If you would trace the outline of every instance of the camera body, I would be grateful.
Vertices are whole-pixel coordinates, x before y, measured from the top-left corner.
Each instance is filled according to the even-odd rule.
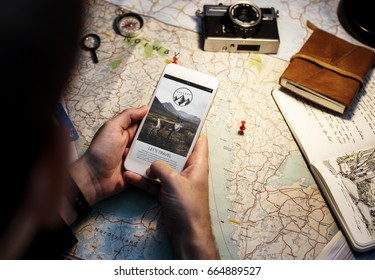
[[[220,4],[218,5],[204,5],[204,10],[202,14],[203,50],[214,52],[258,52],[268,54],[273,54],[277,53],[279,47],[280,41],[276,18],[278,18],[274,8],[260,8],[253,4],[247,1],[239,1],[229,6]]]

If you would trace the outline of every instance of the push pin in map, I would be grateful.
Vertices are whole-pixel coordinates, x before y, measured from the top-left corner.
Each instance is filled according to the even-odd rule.
[[[175,52],[173,58],[171,59],[166,59],[165,61],[167,64],[170,63],[178,64],[178,55],[180,54]]]
[[[246,125],[246,121],[242,120],[244,121],[241,121],[241,126],[239,127],[240,131],[239,129],[238,134],[243,135],[244,135],[244,131],[246,130],[245,123]]]
[[[172,63],[178,64],[178,55],[180,54],[175,52],[175,54],[172,59]]]

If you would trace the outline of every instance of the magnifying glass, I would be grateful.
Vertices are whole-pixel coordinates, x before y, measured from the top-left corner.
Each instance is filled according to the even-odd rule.
[[[98,59],[96,54],[96,50],[99,48],[101,41],[99,36],[95,34],[90,33],[90,34],[85,35],[82,40],[82,48],[85,50],[90,51],[92,61],[94,62],[92,63],[98,63]]]

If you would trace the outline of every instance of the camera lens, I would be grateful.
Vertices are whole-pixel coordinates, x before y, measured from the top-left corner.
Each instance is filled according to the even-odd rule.
[[[247,1],[242,1],[235,3],[229,7],[228,11],[228,15],[229,19],[228,24],[231,25],[234,35],[245,38],[253,35],[259,30],[262,17],[262,13],[260,8],[253,4]]]

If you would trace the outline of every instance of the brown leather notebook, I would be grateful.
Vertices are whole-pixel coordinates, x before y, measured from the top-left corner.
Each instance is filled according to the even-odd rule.
[[[314,30],[302,47],[299,52],[292,56],[289,64],[280,77],[279,84],[293,92],[311,101],[341,114],[347,113],[356,95],[362,87],[366,76],[375,61],[375,53],[373,50],[353,44],[325,31],[321,30],[310,23],[307,25]]]

